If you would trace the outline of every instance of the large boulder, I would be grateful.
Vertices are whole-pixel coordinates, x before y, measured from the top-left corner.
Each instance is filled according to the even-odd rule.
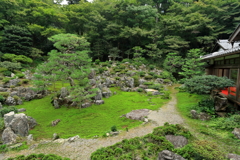
[[[11,79],[13,80],[9,80],[9,82],[4,84],[3,86],[6,88],[8,88],[12,86],[17,86],[20,81],[19,79]]]
[[[224,97],[216,96],[214,97],[215,109],[217,112],[222,111],[226,111],[226,109],[228,106],[228,99]]]
[[[2,140],[3,144],[10,144],[8,145],[16,143],[17,138],[18,136],[14,133],[10,127],[8,127],[3,131],[2,136]]]
[[[175,154],[175,153],[168,150],[164,150],[160,152],[158,156],[158,159],[156,160],[186,160],[184,158],[177,154]]]
[[[240,138],[240,128],[235,128],[232,132],[239,140]]]
[[[125,115],[122,116],[126,116],[124,117],[135,120],[144,120],[145,117],[148,116],[150,110],[146,109],[141,109],[139,110],[134,110],[130,112]]]
[[[229,153],[231,154],[228,154],[227,158],[229,158],[231,160],[240,160],[240,155]]]
[[[5,104],[9,106],[13,106],[17,104],[16,100],[14,98],[10,96],[8,96],[5,102]]]
[[[181,148],[188,144],[188,141],[186,137],[182,136],[168,135],[165,136],[167,140],[171,142],[174,146],[176,148]]]
[[[23,113],[18,114],[14,114],[14,112],[10,112],[10,113],[4,115],[4,123],[6,128],[10,127],[9,128],[15,133],[13,134],[19,135],[24,137],[28,135],[29,130],[33,128],[37,125],[36,120],[29,116],[27,116]]]
[[[103,97],[108,98],[112,95],[112,93],[109,88],[104,88],[103,87],[102,92]]]

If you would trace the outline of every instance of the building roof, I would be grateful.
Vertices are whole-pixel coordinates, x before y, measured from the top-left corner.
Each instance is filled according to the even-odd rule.
[[[220,57],[228,55],[231,55],[236,53],[240,53],[240,46],[236,47],[226,50],[224,50],[217,52],[215,52],[199,57],[203,59],[208,59]]]
[[[224,56],[228,55],[237,54],[235,53],[240,53],[240,41],[239,43],[240,37],[240,23],[235,30],[231,35],[228,40],[224,39],[225,40],[218,40],[217,43],[219,47],[223,49],[222,50],[220,49],[217,51],[216,51],[216,47],[214,47],[215,49],[213,50],[217,52],[214,52],[200,57],[200,58],[205,59],[210,59]]]
[[[230,43],[235,42],[240,40],[240,24],[239,24],[232,34],[230,36],[228,40]]]

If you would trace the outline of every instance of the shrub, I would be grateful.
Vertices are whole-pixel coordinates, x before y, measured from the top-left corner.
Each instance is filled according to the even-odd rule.
[[[153,79],[153,76],[149,75],[147,75],[146,74],[145,79],[150,80],[148,79]]]
[[[139,73],[140,77],[144,77],[146,73],[144,71],[140,71]]]
[[[3,72],[3,75],[6,76],[10,77],[11,75],[11,71],[10,71],[7,70]]]
[[[153,82],[145,82],[142,84],[147,85],[153,85]]]
[[[7,83],[12,79],[10,78],[4,77],[2,80],[3,83]]]
[[[0,118],[0,132],[2,132],[5,129],[4,119],[3,118]],[[1,150],[1,149],[0,149]],[[0,151],[1,152],[1,151]]]
[[[2,152],[6,152],[7,150],[7,145],[5,144],[1,145],[0,146],[0,150],[1,154]]]
[[[23,84],[27,84],[31,81],[28,79],[22,79],[21,83],[22,82]]]
[[[131,60],[129,59],[124,59],[123,58],[122,63],[128,62],[131,62]]]
[[[198,105],[197,105],[192,109],[194,109],[198,112],[204,112],[209,114],[213,114],[211,115],[215,114],[214,101],[212,99],[208,98],[204,99],[202,99],[199,103],[198,101]]]
[[[149,65],[150,70],[152,70],[156,67],[154,65]]]
[[[152,76],[156,75],[155,74],[155,72],[149,72],[148,74]]]
[[[106,67],[103,67],[99,68],[99,73],[101,74],[105,71],[107,71],[107,68]]]
[[[15,75],[18,76],[16,77],[22,78],[26,75],[23,75],[25,74],[19,73]]]
[[[111,127],[111,131],[114,132],[118,131],[117,130],[117,127],[115,125]]]
[[[154,84],[149,86],[148,88],[158,90],[162,89],[164,87],[162,85],[158,83],[154,83]]]
[[[4,73],[2,72],[7,71],[7,69],[5,68],[0,68],[0,73]]]
[[[9,96],[9,92],[0,92],[0,95],[4,97],[5,98]]]
[[[140,78],[139,77],[135,75],[136,76],[131,77],[134,79],[134,85],[135,87],[139,86],[139,80]]]
[[[9,70],[10,71],[17,70],[21,68],[21,64],[20,63],[16,63],[7,61],[2,62],[0,63],[0,67],[3,67]]]
[[[121,69],[117,68],[115,68],[114,71],[117,72],[121,72]]]
[[[31,160],[35,159],[50,160],[71,160],[68,158],[63,158],[57,155],[53,154],[48,154],[46,155],[42,153],[38,154],[33,154],[35,153],[31,154],[25,157],[26,156],[22,155],[12,158],[8,158],[7,160]]]
[[[127,67],[123,64],[122,63],[119,67],[119,69],[125,69]]]
[[[11,107],[5,107],[1,109],[0,110],[0,116],[3,117],[5,113],[6,114],[10,112],[13,111],[15,112],[13,113],[18,113],[18,109],[13,106],[9,106]]]
[[[163,95],[162,95],[161,99],[170,99],[170,93],[171,92],[167,91],[162,92],[165,94]]]
[[[207,159],[212,160],[216,159],[219,160],[223,160],[225,159],[225,155],[224,151],[220,149],[219,145],[218,145],[215,143],[210,141],[202,140],[198,140],[193,143],[194,150],[204,158],[202,159]]]
[[[240,128],[240,115],[236,115],[238,114],[225,118],[221,117],[222,118],[216,118],[211,126],[219,129],[230,130],[230,131],[235,128]]]
[[[97,58],[95,61],[95,64],[99,64],[100,62],[99,58],[98,60]]]
[[[163,79],[165,80],[162,82],[167,83],[171,83],[171,80],[167,79]]]
[[[115,77],[116,80],[120,80],[120,77]]]
[[[205,75],[203,76],[196,76],[190,79],[186,79],[185,84],[184,82],[185,88],[186,90],[191,93],[204,94],[208,94],[214,89],[219,89],[231,86],[235,86],[234,82],[226,77],[219,77],[212,75]]]
[[[5,98],[4,99],[3,95],[0,95],[0,102],[4,102]]]
[[[102,67],[104,67],[108,66],[108,63],[107,62],[103,62],[101,63]]]
[[[142,88],[138,88],[137,91],[138,92],[143,92],[143,89]]]

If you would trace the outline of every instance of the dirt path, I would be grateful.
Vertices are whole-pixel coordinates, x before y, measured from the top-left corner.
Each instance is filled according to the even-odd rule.
[[[173,124],[180,124],[184,125],[184,121],[177,111],[175,107],[177,103],[176,95],[177,91],[175,90],[173,85],[171,88],[171,99],[166,105],[162,107],[157,111],[151,111],[147,118],[151,120],[151,122],[133,129],[131,129],[127,132],[125,131],[121,133],[117,136],[105,138],[91,139],[81,139],[77,141],[71,143],[67,142],[59,143],[49,143],[45,144],[41,147],[31,150],[23,150],[19,152],[8,153],[5,157],[6,158],[10,156],[23,155],[21,154],[27,155],[33,153],[41,153],[50,154],[50,153],[59,155],[65,157],[67,157],[73,160],[89,160],[92,152],[100,148],[112,145],[125,139],[129,139],[130,138],[143,136],[147,134],[152,132],[153,128],[161,126],[166,122]]]

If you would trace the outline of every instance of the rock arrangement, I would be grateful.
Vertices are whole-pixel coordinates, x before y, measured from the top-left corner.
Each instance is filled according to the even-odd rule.
[[[148,74],[151,73],[148,71],[146,66],[143,64],[137,69],[133,66],[128,63],[120,64],[125,67],[125,71],[127,67],[128,71],[126,72],[122,72],[114,71],[117,67],[115,63],[113,63],[110,67],[106,67],[102,65],[99,66],[99,68],[106,68],[104,69],[106,70],[101,73],[97,74],[95,70],[93,68],[88,76],[89,82],[92,88],[92,89],[96,89],[96,96],[92,97],[90,101],[88,100],[81,105],[81,108],[85,108],[89,107],[93,104],[95,104],[99,105],[104,104],[104,100],[101,99],[104,98],[108,98],[112,96],[113,94],[110,90],[109,88],[115,86],[120,87],[122,91],[128,92],[132,91],[135,92],[140,90],[143,91],[148,92],[154,95],[163,95],[164,93],[160,91],[155,89],[150,89],[148,85],[146,84],[171,85],[172,83],[169,79],[168,81],[164,81],[164,79],[160,78],[154,78]],[[62,105],[67,106],[77,106],[77,104],[70,99],[68,89],[64,87],[63,87],[58,95],[53,99],[52,100],[52,104],[56,110],[62,106]],[[140,72],[144,72],[146,76],[145,77],[141,77],[139,76],[137,80],[132,77],[135,76]],[[160,76],[162,71],[157,69],[150,71],[155,74]],[[163,88],[162,88],[162,91],[167,90]]]
[[[32,117],[28,116],[27,117],[24,113],[16,114],[14,112],[10,112],[10,113],[4,115],[4,120],[5,128],[2,134],[2,140],[4,144],[13,144],[17,142],[17,139],[20,135],[20,137],[24,137],[28,136],[29,130],[34,128],[37,124],[37,122]]]

